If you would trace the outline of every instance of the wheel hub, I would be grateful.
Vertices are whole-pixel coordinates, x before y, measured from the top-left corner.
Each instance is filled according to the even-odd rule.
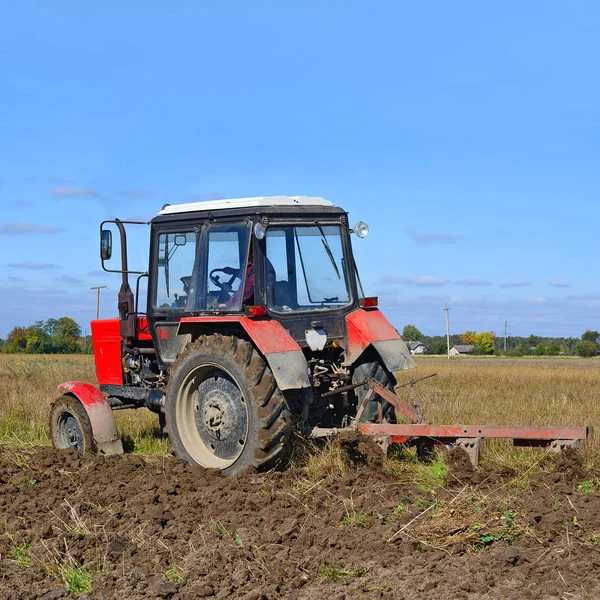
[[[214,431],[219,431],[224,425],[224,414],[220,406],[215,404],[212,404],[206,408],[205,413],[205,423],[208,428]]]
[[[203,443],[210,452],[219,458],[227,460],[232,460],[238,457],[246,443],[248,420],[245,400],[240,390],[232,379],[224,372],[218,371],[205,378],[197,387],[195,402],[196,428]]]
[[[64,447],[68,447],[81,452],[83,449],[83,435],[76,419],[71,415],[67,413],[62,418],[59,426],[61,436],[64,442]]]

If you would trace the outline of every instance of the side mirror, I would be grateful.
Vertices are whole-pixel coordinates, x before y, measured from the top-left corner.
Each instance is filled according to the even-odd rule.
[[[109,230],[101,230],[100,251],[100,256],[102,261],[110,260],[112,253],[112,232]]]
[[[186,245],[187,240],[185,235],[179,234],[174,236],[174,245],[177,246],[182,246]]]

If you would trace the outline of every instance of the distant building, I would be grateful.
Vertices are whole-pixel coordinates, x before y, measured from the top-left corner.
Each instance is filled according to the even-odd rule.
[[[450,356],[460,356],[472,354],[474,346],[472,345],[456,345],[451,348],[450,352]]]
[[[421,342],[408,341],[407,344],[411,354],[424,354],[425,350],[424,344]]]

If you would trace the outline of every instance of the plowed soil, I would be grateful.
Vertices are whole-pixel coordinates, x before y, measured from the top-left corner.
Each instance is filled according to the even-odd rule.
[[[557,460],[553,470],[515,483],[514,476],[472,471],[463,454],[449,456],[451,466],[446,486],[427,491],[366,461],[343,474],[310,481],[302,469],[264,474],[251,473],[232,479],[191,467],[171,457],[147,460],[131,455],[103,458],[43,448],[31,450],[0,450],[0,599],[76,597],[68,588],[71,570],[93,575],[92,587],[81,598],[239,598],[246,599],[399,598],[451,599],[498,598],[567,599],[600,598],[600,499],[593,478],[583,484],[577,456],[571,455]]]

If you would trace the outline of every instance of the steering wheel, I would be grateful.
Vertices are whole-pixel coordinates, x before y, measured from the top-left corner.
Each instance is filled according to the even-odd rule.
[[[221,304],[227,302],[230,298],[230,294],[232,291],[232,285],[236,278],[241,278],[240,273],[240,269],[235,269],[231,267],[227,267],[223,268],[212,269],[209,274],[209,278],[214,285],[218,287],[220,291],[218,296],[218,300]],[[220,276],[215,273],[223,273],[230,276],[229,281],[221,281]]]
[[[240,270],[229,267],[221,268],[214,269],[210,271],[209,275],[211,282],[222,290],[228,286],[231,288],[231,284],[240,276]],[[215,273],[218,273],[221,272],[231,276],[228,281],[221,281],[219,275],[215,275]]]

